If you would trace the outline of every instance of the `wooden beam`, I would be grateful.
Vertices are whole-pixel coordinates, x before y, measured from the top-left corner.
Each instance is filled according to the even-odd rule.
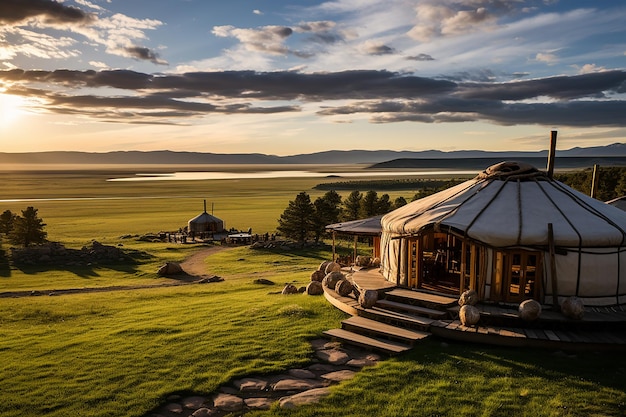
[[[558,294],[558,288],[556,272],[555,248],[553,228],[553,224],[548,222],[548,239],[550,259],[550,269],[552,289],[552,293],[553,307],[555,311],[559,311]]]
[[[552,179],[553,177],[555,161],[556,146],[557,138],[557,130],[553,130],[551,133],[551,138],[549,154],[548,153],[547,173],[549,178]]]
[[[590,194],[591,198],[596,198],[598,182],[599,178],[598,172],[599,166],[598,164],[594,164],[593,169],[592,181]]]

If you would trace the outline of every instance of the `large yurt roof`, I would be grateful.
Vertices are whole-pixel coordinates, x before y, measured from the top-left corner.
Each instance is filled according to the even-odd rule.
[[[545,173],[527,164],[507,161],[491,166],[474,178],[451,188],[408,204],[387,214],[381,219],[382,231],[394,235],[415,235],[428,228],[456,233],[494,247],[531,246],[548,245],[548,223],[553,225],[555,245],[566,247],[610,247],[626,245],[626,212],[587,196],[550,177]]]

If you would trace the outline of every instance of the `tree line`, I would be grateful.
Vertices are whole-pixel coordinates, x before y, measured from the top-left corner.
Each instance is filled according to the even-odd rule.
[[[599,167],[597,172],[598,182],[596,189],[596,199],[603,201],[608,201],[626,195],[626,167]],[[554,178],[587,195],[590,195],[592,185],[593,173],[593,169],[589,168],[584,170],[569,173],[555,174]]]
[[[302,242],[312,239],[317,242],[323,236],[327,225],[337,223],[341,221],[350,221],[374,216],[387,213],[408,203],[404,197],[399,197],[392,201],[387,193],[380,196],[376,191],[371,190],[364,193],[357,190],[353,191],[344,199],[334,190],[330,190],[312,202],[307,192],[300,192],[288,205],[278,220],[278,231],[287,238]]]

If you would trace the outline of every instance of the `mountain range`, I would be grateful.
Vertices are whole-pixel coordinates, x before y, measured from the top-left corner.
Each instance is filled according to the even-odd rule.
[[[448,152],[435,150],[420,151],[364,150],[334,150],[314,153],[285,156],[270,155],[257,153],[241,154],[228,154],[170,151],[116,151],[100,153],[69,151],[59,151],[16,153],[0,152],[0,164],[164,164],[177,165],[196,164],[200,165],[213,164],[373,164],[395,160],[408,159],[439,160],[478,159],[510,160],[518,158],[547,158],[548,150],[534,152],[508,151],[499,152],[472,150],[452,151]],[[626,143],[615,143],[610,145],[583,148],[577,147],[570,149],[557,151],[556,158],[597,158],[626,157]]]

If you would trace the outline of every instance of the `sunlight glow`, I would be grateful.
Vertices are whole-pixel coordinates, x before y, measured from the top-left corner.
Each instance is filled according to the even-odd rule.
[[[0,127],[5,128],[12,124],[16,122],[23,113],[22,107],[24,103],[24,101],[21,97],[13,95],[4,94],[0,93]]]

